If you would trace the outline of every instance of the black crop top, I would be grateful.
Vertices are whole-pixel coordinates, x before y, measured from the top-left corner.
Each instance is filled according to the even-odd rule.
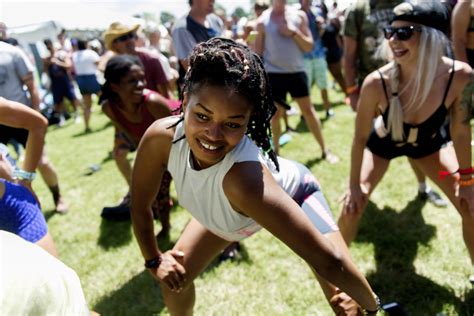
[[[403,123],[403,127],[405,138],[407,138],[412,130],[417,129],[417,136],[415,142],[418,143],[429,141],[440,129],[446,121],[446,117],[448,112],[445,103],[448,92],[454,76],[454,59],[451,73],[444,94],[442,101],[440,105],[434,113],[424,121],[422,123],[416,124]],[[382,114],[383,120],[385,127],[387,126],[388,116],[388,108],[390,105],[389,99],[387,91],[387,87],[381,72],[378,70],[381,79],[384,92],[387,102],[387,106],[386,110]],[[406,142],[406,139],[402,142]]]

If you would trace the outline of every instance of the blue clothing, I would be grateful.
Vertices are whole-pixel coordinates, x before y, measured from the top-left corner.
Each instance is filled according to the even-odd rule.
[[[20,185],[9,182],[1,178],[0,180],[5,186],[5,191],[3,197],[0,198],[0,230],[4,230],[15,234],[30,242],[35,243],[44,237],[47,232],[47,225],[38,203],[30,191],[26,188]]]
[[[322,41],[321,37],[319,33],[319,28],[316,21],[316,15],[310,10],[305,14],[307,14],[309,25],[310,30],[312,34],[313,40],[314,42],[312,51],[305,53],[304,54],[304,58],[312,59],[315,58],[324,58],[326,57],[325,48]]]

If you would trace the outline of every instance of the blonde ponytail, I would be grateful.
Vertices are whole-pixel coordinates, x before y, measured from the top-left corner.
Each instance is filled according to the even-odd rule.
[[[391,89],[391,94],[388,117],[387,122],[387,129],[391,134],[392,140],[397,141],[403,141],[404,137],[403,124],[403,110],[400,102],[399,93],[399,72],[400,74],[399,64],[393,63],[393,67],[391,73],[390,85]]]

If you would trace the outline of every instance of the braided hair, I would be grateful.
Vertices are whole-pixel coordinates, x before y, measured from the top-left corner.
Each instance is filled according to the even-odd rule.
[[[252,106],[252,111],[247,128],[246,134],[268,155],[279,171],[279,166],[276,154],[273,149],[272,145],[270,121],[276,110],[272,97],[267,75],[261,58],[245,46],[229,39],[216,37],[196,45],[189,59],[189,69],[185,77],[183,92],[191,94],[195,88],[203,85],[223,86],[234,91],[246,99]]]

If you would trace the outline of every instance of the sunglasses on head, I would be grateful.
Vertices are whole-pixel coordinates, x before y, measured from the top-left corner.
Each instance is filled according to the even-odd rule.
[[[135,32],[132,32],[125,34],[115,39],[114,42],[124,42],[130,39],[135,39],[136,37],[136,36]]]
[[[398,40],[403,41],[409,40],[413,35],[416,30],[416,32],[420,32],[422,31],[421,27],[411,26],[398,27],[398,28],[389,26],[384,28],[383,29],[385,39],[389,40],[390,39],[395,35]]]

